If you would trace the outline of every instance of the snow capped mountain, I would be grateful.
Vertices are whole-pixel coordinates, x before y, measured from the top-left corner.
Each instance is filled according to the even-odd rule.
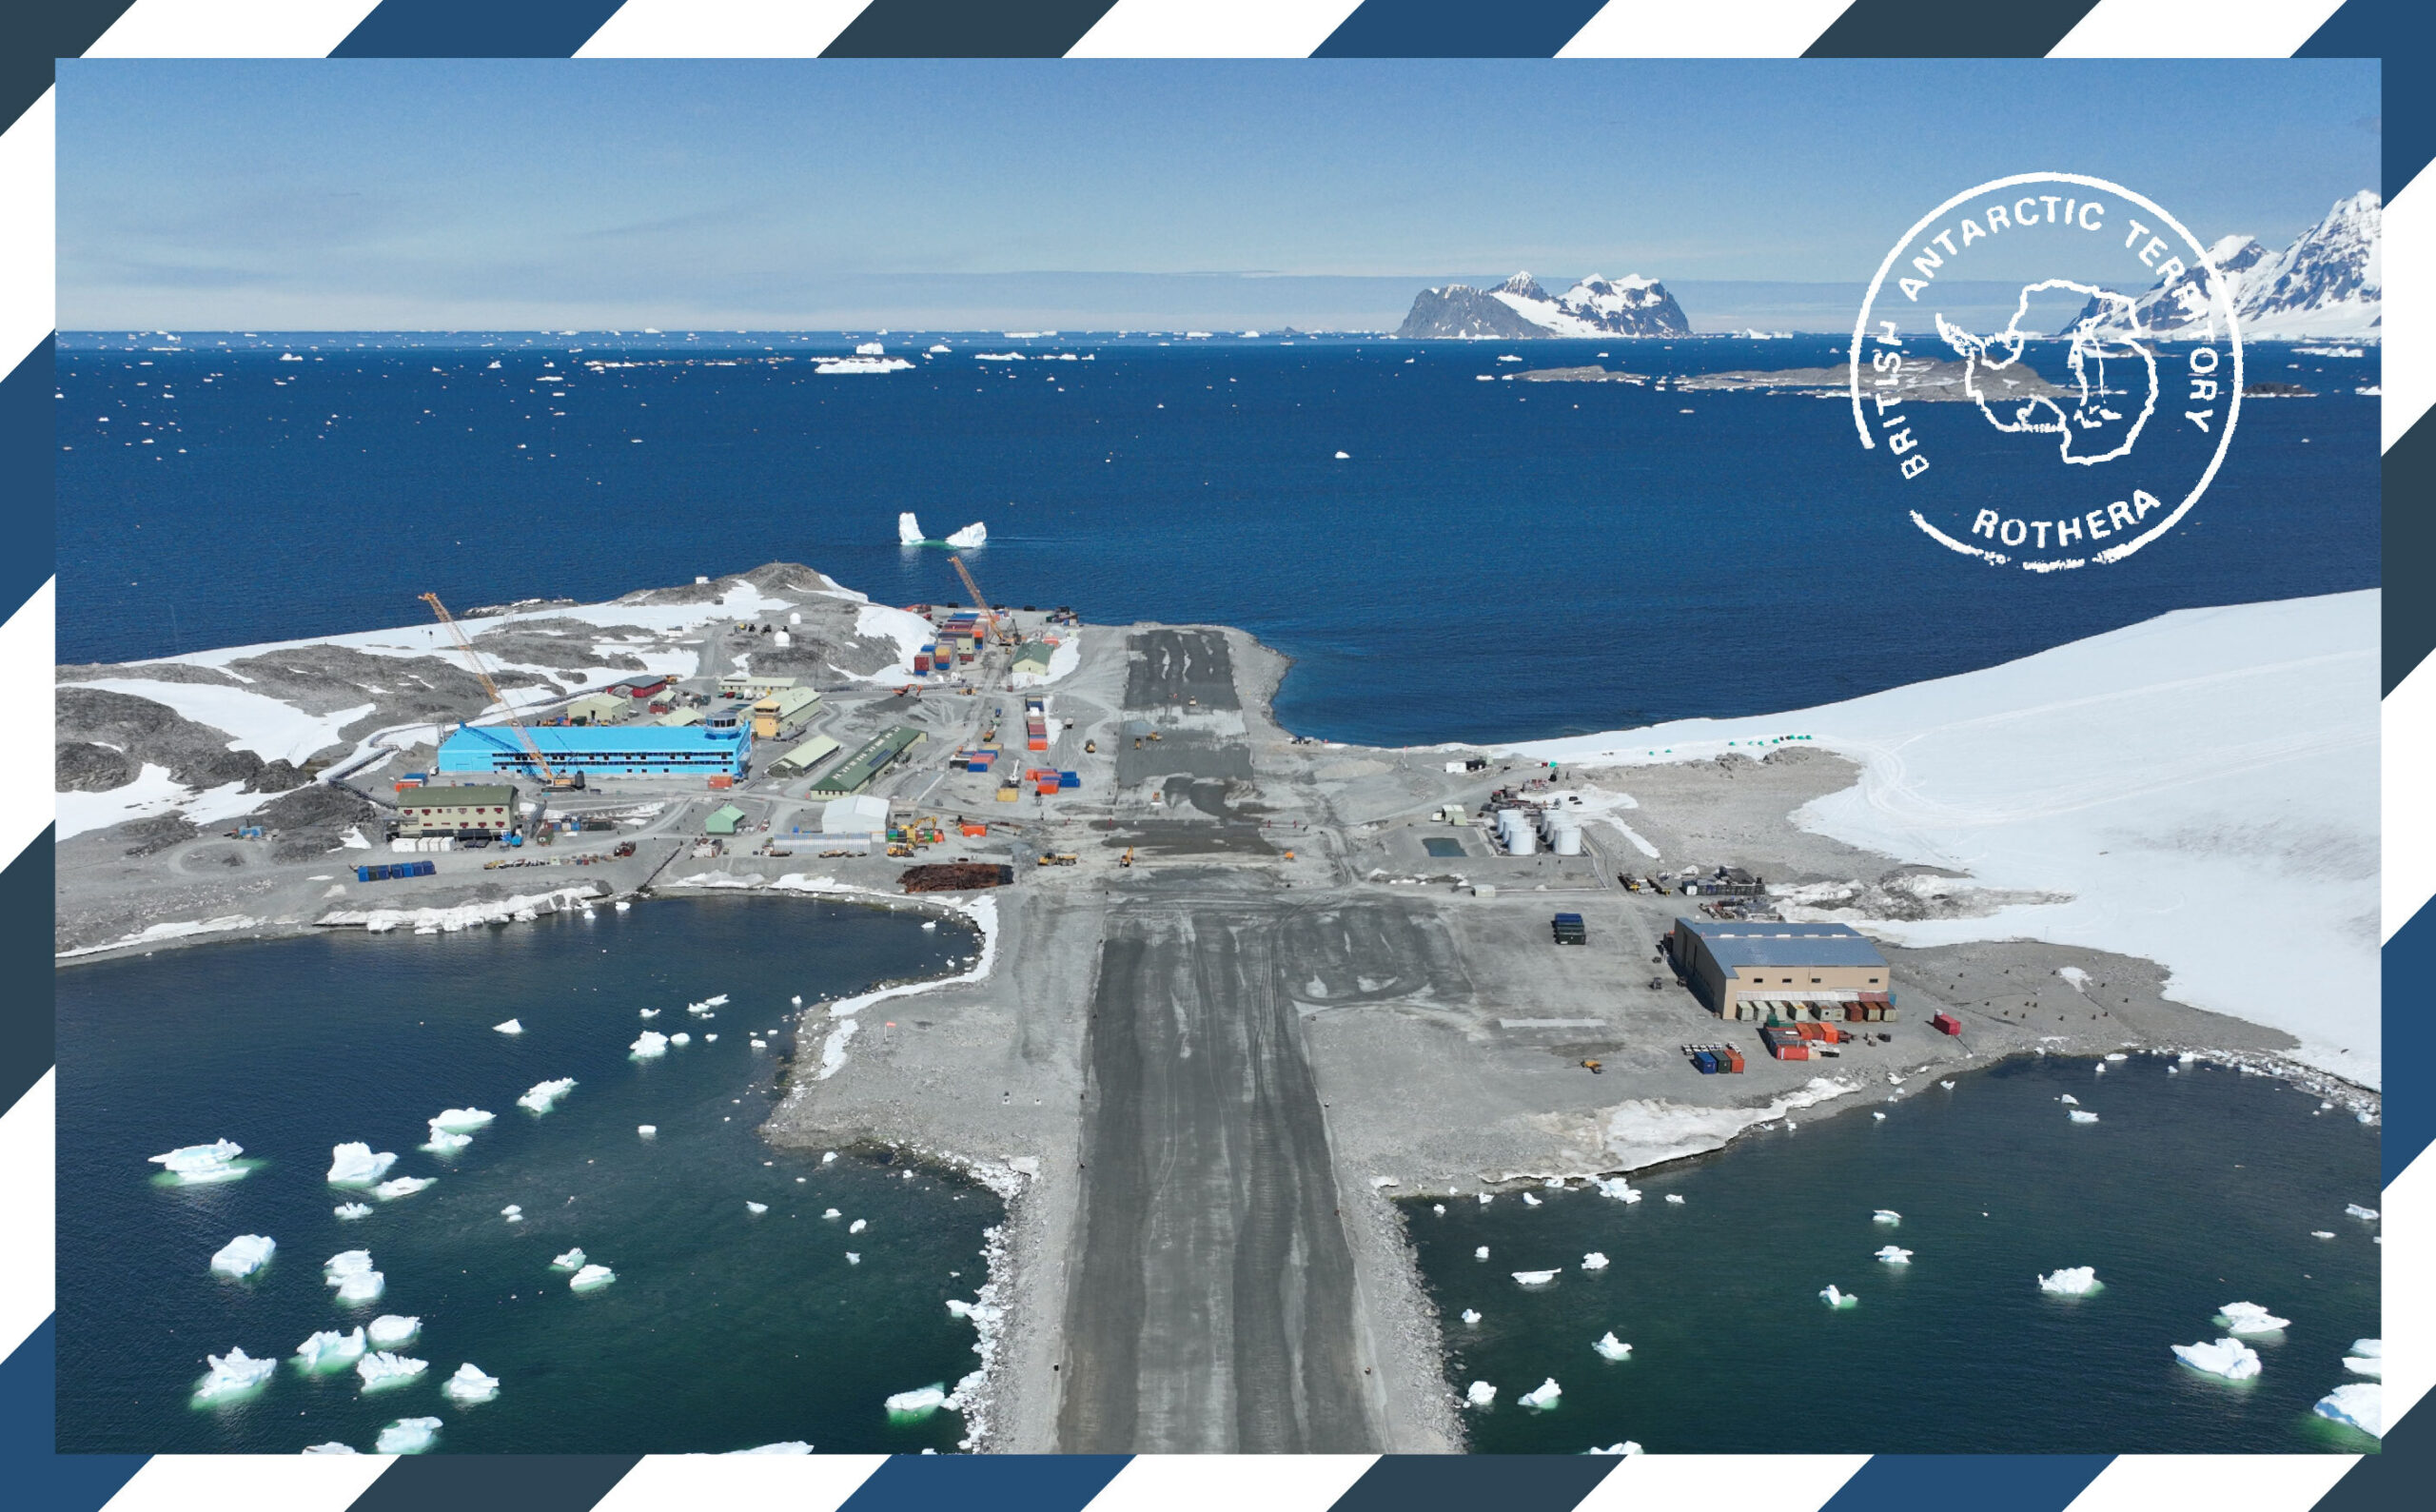
[[[2375,190],[2364,190],[2341,202],[2282,253],[2270,253],[2251,236],[2227,235],[2209,247],[2210,257],[2229,278],[2245,339],[2279,341],[2336,338],[2375,341],[2382,336],[2381,199]],[[2203,273],[2194,268],[2160,283],[2134,301],[2139,322],[2156,335],[2170,339],[2203,335],[2206,324]],[[2073,324],[2100,313],[2101,301],[2092,300]],[[2201,312],[2195,321],[2185,313],[2194,308]]]
[[[1422,291],[1397,334],[1404,338],[1498,338],[1688,336],[1692,330],[1679,304],[1658,281],[1636,275],[1612,281],[1594,274],[1578,282],[1561,297],[1552,298],[1528,272],[1519,272],[1495,289],[1484,291],[1461,284]]]

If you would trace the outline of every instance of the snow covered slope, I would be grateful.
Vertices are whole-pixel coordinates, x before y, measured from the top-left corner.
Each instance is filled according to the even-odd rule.
[[[2327,339],[2377,340],[2382,334],[2381,199],[2376,191],[2365,189],[2342,201],[2282,253],[2272,253],[2249,235],[2227,235],[2209,247],[2211,260],[2230,278],[2244,339],[2267,341]],[[2134,301],[2142,324],[2165,337],[2197,337],[2205,328],[2204,274],[2193,268],[2160,283]],[[2100,302],[2093,300],[2078,319],[2098,313]],[[2186,317],[2192,308],[2202,312],[2198,322]]]
[[[1797,813],[1800,826],[1890,856],[1966,872],[1986,888],[2068,894],[2066,902],[2012,905],[1985,917],[1866,925],[1903,945],[2027,937],[2120,952],[2167,966],[2173,998],[2292,1032],[2304,1059],[2364,1084],[2379,1084],[2379,594],[2374,591],[2176,613],[1990,669],[1789,714],[1728,720],[1695,720],[1514,747],[1527,756],[1582,766],[1713,758],[1731,749],[1763,754],[1771,738],[1796,733],[1861,763],[1860,781]]]
[[[1460,337],[1523,339],[1538,337],[1685,336],[1691,334],[1690,324],[1671,294],[1657,281],[1636,275],[1613,282],[1596,274],[1578,282],[1561,297],[1551,298],[1528,272],[1519,272],[1497,288],[1486,292],[1463,284],[1423,290],[1397,334],[1404,339]]]

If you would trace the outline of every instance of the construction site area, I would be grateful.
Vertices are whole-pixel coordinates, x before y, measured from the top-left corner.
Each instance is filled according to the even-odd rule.
[[[1796,1109],[1867,1104],[2003,1053],[2174,1042],[2280,1049],[2279,1035],[2167,1000],[2156,966],[2120,957],[2023,942],[1907,950],[1831,922],[1785,923],[1774,887],[1834,882],[1885,890],[1907,871],[1796,826],[1794,811],[1854,781],[1851,764],[1815,749],[1595,771],[1559,770],[1489,748],[1368,749],[1293,736],[1270,713],[1287,658],[1228,627],[1084,624],[1065,610],[990,605],[959,558],[936,602],[883,611],[793,564],[589,607],[562,639],[628,656],[623,680],[538,698],[502,671],[546,664],[550,607],[450,621],[437,603],[428,638],[381,652],[379,687],[422,686],[422,702],[359,715],[299,779],[224,821],[164,809],[61,842],[57,948],[74,955],[337,926],[441,931],[666,893],[809,890],[914,908],[992,899],[988,974],[938,988],[816,1070],[799,1066],[765,1135],[782,1146],[883,1145],[948,1158],[1037,1163],[1010,1220],[1007,1330],[992,1446],[1011,1450],[1360,1452],[1459,1445],[1457,1411],[1394,1199],[1612,1175],[1699,1153]],[[168,767],[212,742],[111,700],[199,674],[146,665],[61,669],[62,741],[126,746],[142,720],[147,763]],[[273,692],[272,666],[317,669],[289,694],[307,714],[359,707],[368,653],[326,643],[228,663]],[[800,1043],[824,1042],[828,1004],[808,1005]]]

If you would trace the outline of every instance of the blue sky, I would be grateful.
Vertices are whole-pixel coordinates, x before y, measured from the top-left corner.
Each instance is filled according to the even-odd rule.
[[[2374,63],[973,63],[77,62],[59,69],[59,324],[65,328],[992,327],[1015,324],[1393,325],[1421,284],[1529,268],[1554,286],[1589,272],[1639,272],[1678,284],[1860,284],[1913,219],[1956,190],[2008,173],[2051,168],[2115,179],[2163,204],[2203,239],[2244,230],[2278,246],[2377,175],[2379,88]]]

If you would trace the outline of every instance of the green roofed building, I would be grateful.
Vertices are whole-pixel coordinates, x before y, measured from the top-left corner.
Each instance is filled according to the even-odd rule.
[[[732,835],[737,833],[738,826],[744,817],[744,811],[731,803],[722,806],[708,816],[705,822],[705,834],[713,835]]]
[[[771,769],[774,775],[788,776],[809,771],[840,750],[840,743],[831,736],[822,735],[814,736],[792,749],[774,762]]]
[[[1011,669],[1012,674],[1029,674],[1045,677],[1049,674],[1055,648],[1044,641],[1034,640],[1024,643],[1015,654]]]
[[[810,786],[808,796],[842,796],[862,793],[877,776],[925,738],[923,731],[900,725],[880,734],[854,752],[851,756]]]

